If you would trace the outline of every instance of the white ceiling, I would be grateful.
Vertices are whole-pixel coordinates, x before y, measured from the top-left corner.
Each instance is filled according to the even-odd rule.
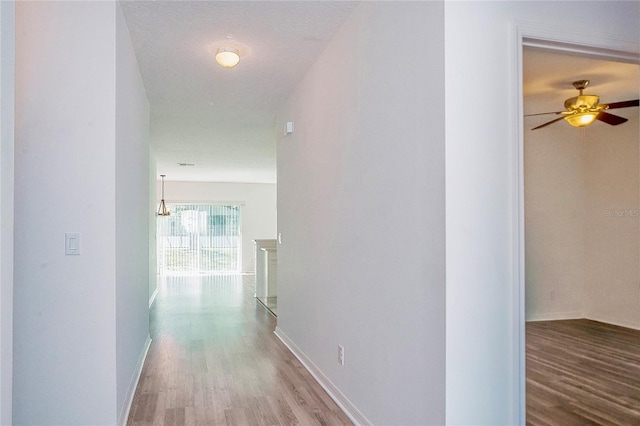
[[[353,9],[355,2],[295,1],[136,1],[121,1],[151,108],[151,143],[156,155],[158,174],[167,174],[167,180],[274,183],[276,179],[275,112],[318,57],[330,39]],[[234,69],[225,69],[216,64],[212,51],[227,43],[228,35],[233,39],[229,43],[240,50],[241,62]],[[194,167],[181,167],[177,163],[194,163]]]
[[[524,114],[560,111],[564,110],[564,100],[578,95],[578,91],[573,87],[572,82],[579,80],[590,80],[590,84],[584,93],[600,96],[600,103],[608,103],[640,98],[640,67],[636,64],[617,62],[544,49],[525,47],[523,57],[523,80]],[[556,118],[555,114],[542,116],[524,117],[525,128],[531,128]],[[638,108],[611,109],[610,113],[627,118],[634,114],[638,116]],[[567,124],[561,121],[544,129],[551,129],[555,126]],[[608,125],[604,123],[596,123],[594,125]]]
[[[125,1],[121,2],[151,107],[151,143],[156,155],[158,174],[167,174],[167,180],[272,183],[276,181],[275,112],[318,57],[330,39],[354,8],[357,2],[297,1]],[[578,95],[571,82],[586,78],[592,82],[586,93],[599,95],[602,103],[639,98],[639,65],[601,60],[543,49],[526,47],[524,54],[524,114],[563,110],[563,100]],[[241,63],[231,70],[216,65],[212,51],[226,43],[229,35],[232,39],[231,44],[241,51]],[[525,127],[534,127],[555,117],[549,116],[525,117]],[[638,113],[638,108],[610,111],[625,118]],[[193,163],[194,167],[181,167],[177,163]]]

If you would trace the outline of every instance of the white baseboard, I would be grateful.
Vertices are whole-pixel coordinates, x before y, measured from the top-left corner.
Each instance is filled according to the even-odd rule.
[[[576,311],[570,312],[561,312],[538,314],[532,314],[526,316],[526,322],[544,321],[561,320],[578,319],[582,319],[586,317],[582,312]]]
[[[537,314],[531,316],[526,319],[526,322],[547,321],[581,319],[585,319],[604,323],[637,330],[640,330],[640,323],[632,321],[620,320],[620,319],[598,314],[592,315],[587,315],[577,312],[569,312],[567,313]]]
[[[148,335],[144,345],[144,346],[141,352],[129,386],[123,407],[118,420],[118,425],[122,426],[126,426],[135,393],[141,374],[144,363],[151,343],[151,339]]]
[[[349,400],[322,372],[286,334],[277,326],[274,333],[287,347],[309,372],[320,385],[356,426],[368,426],[373,425]]]
[[[151,309],[153,304],[154,303],[156,298],[158,294],[158,289],[156,288],[151,296],[149,300],[149,309]]]
[[[640,330],[640,326],[637,322],[622,320],[611,317],[605,315],[601,315],[595,314],[597,315],[590,315],[587,319],[591,320],[605,323],[622,327],[629,328],[637,330]]]

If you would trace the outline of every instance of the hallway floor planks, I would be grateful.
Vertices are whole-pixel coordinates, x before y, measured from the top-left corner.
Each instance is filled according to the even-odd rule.
[[[352,425],[347,417],[292,354],[274,335],[275,319],[253,296],[253,276],[219,275],[206,277],[172,277],[159,280],[159,292],[151,314],[151,345],[132,404],[127,425],[131,426],[170,425]]]
[[[640,425],[640,331],[588,320],[551,321],[532,322],[526,323],[527,369],[527,425],[533,426],[544,425]]]

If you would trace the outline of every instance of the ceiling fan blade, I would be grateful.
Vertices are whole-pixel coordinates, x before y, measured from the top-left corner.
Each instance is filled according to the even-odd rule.
[[[547,112],[541,113],[527,114],[523,116],[526,117],[535,116],[544,115],[555,114],[559,114],[565,111],[558,111],[556,112]]]
[[[611,125],[618,125],[628,121],[628,119],[602,111],[597,115],[596,119],[597,119]]]
[[[534,130],[542,128],[547,126],[560,120],[564,119],[564,117],[560,117],[555,119],[538,126],[531,129],[532,130]]]
[[[640,104],[640,99],[635,99],[637,100],[632,100],[616,102],[605,104],[604,105],[608,107],[607,109],[627,108],[628,107],[638,107]]]

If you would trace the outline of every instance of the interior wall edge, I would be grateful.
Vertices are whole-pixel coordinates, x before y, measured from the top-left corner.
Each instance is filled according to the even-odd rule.
[[[136,391],[149,350],[152,341],[149,335],[148,336],[143,347],[126,394],[123,406],[118,418],[118,425],[122,426],[126,426],[134,396]]]
[[[0,321],[0,425],[12,424],[13,372],[13,321],[14,251],[13,247],[14,233],[14,120],[15,84],[15,6],[14,1],[1,1],[0,6],[0,164]]]

